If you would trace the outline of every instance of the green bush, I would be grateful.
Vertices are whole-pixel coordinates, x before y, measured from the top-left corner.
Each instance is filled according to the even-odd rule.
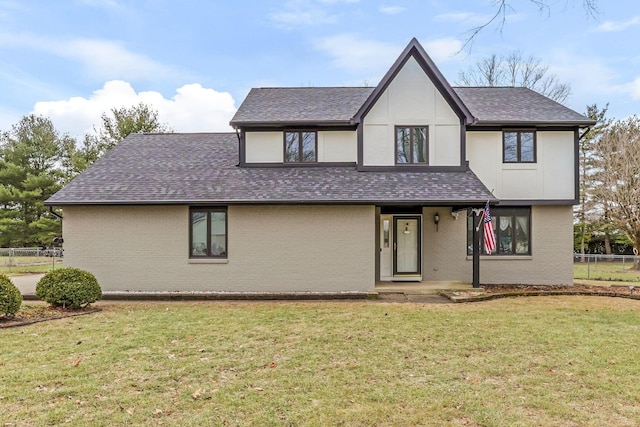
[[[36,297],[54,306],[70,307],[76,309],[90,304],[98,300],[102,297],[102,291],[94,275],[86,271],[74,268],[62,268],[48,273],[36,284]]]
[[[22,303],[22,295],[18,289],[5,274],[0,274],[0,315],[15,315],[19,310]]]

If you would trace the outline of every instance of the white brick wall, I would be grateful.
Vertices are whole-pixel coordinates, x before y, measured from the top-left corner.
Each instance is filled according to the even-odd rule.
[[[228,210],[228,263],[195,263],[189,260],[189,211],[187,206],[157,206],[125,207],[71,206],[64,208],[65,265],[87,269],[96,275],[104,291],[150,291],[315,292],[363,291],[374,288],[375,274],[375,210],[373,206],[230,206]],[[533,206],[532,211],[532,257],[481,257],[481,282],[489,284],[501,283],[520,284],[572,284],[572,211],[570,206]],[[455,221],[449,208],[424,208],[423,213],[423,279],[427,281],[448,280],[472,282],[472,261],[466,254],[466,217],[463,211]],[[433,220],[435,212],[439,213],[440,221],[437,233]]]
[[[571,206],[533,206],[532,211],[532,255],[528,257],[518,257],[482,256],[480,263],[480,283],[493,284],[539,284],[543,285],[568,284],[573,283],[573,235],[572,210]],[[424,220],[424,271],[423,276],[424,280],[454,280],[466,282],[472,282],[472,260],[466,256],[466,220],[465,213],[461,212],[458,219],[454,221],[449,208],[429,208],[423,210]],[[433,221],[434,212],[438,212],[441,219],[437,233]]]
[[[374,206],[230,206],[228,210],[228,263],[190,263],[188,242],[189,224],[188,206],[105,207],[73,206],[64,208],[63,232],[65,240],[65,265],[86,269],[95,274],[104,291],[193,291],[276,292],[311,291],[329,292],[369,290],[374,284]]]

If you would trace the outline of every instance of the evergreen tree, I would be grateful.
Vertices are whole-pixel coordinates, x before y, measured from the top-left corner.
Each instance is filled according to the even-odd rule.
[[[61,234],[61,222],[50,214],[44,205],[44,201],[56,192],[70,178],[72,173],[69,169],[68,154],[74,151],[75,141],[67,135],[60,136],[50,119],[32,114],[24,117],[8,132],[3,133],[0,137],[0,246],[26,246],[47,245],[51,243],[52,238]]]

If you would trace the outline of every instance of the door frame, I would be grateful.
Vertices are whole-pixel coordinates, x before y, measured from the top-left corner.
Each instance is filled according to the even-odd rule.
[[[377,234],[376,241],[377,245],[376,252],[376,281],[386,282],[421,281],[423,272],[423,247],[423,217],[422,213],[405,213],[401,212],[397,213],[390,212],[388,213],[379,213],[376,220],[377,228],[376,232]],[[419,272],[413,274],[397,273],[395,255],[393,249],[393,243],[395,239],[396,231],[394,227],[397,218],[414,218],[418,219],[418,226],[419,230],[418,235],[418,266]],[[384,219],[389,219],[391,223],[389,225],[389,248],[384,248]],[[389,255],[384,257],[383,252],[389,250]]]
[[[393,215],[393,234],[392,239],[393,243],[392,260],[392,273],[394,278],[411,277],[421,277],[422,273],[422,215]],[[403,220],[416,220],[417,228],[416,251],[417,260],[416,265],[416,271],[412,272],[405,272],[399,273],[397,270],[397,250],[398,222]]]

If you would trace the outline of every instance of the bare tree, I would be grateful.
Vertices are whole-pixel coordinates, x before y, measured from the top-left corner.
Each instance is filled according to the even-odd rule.
[[[76,173],[80,173],[130,134],[148,132],[165,132],[170,133],[174,130],[165,123],[160,122],[157,111],[147,104],[141,103],[131,107],[111,108],[110,114],[106,113],[101,114],[102,126],[98,129],[94,128],[94,132],[86,134],[81,148],[75,154],[72,160]]]
[[[605,229],[605,241],[608,240],[607,227],[599,221],[608,215],[602,215],[603,209],[596,201],[594,197],[594,178],[597,165],[594,154],[598,143],[605,129],[612,121],[606,117],[608,104],[602,108],[598,108],[597,104],[587,106],[586,116],[598,122],[580,137],[579,148],[580,194],[580,204],[574,207],[575,249],[581,252],[583,262],[588,244],[594,231],[601,229]]]
[[[544,65],[539,58],[532,56],[524,58],[519,50],[506,56],[498,56],[494,54],[477,62],[467,70],[459,72],[459,79],[456,83],[462,86],[499,86],[526,87],[536,91],[560,103],[564,102],[571,92],[569,84],[559,82],[556,76],[548,73],[548,66]]]
[[[514,0],[491,0],[496,7],[494,15],[484,23],[469,30],[469,36],[465,41],[461,50],[471,46],[477,35],[485,29],[496,24],[501,32],[506,22],[508,12],[517,10],[513,7]],[[531,3],[536,6],[541,14],[550,14],[552,7],[557,7],[559,2],[548,0],[527,0]],[[590,17],[594,17],[599,14],[598,4],[598,0],[582,0],[582,4],[586,14]],[[570,3],[574,4],[577,0],[565,0],[564,5],[566,8]]]
[[[614,122],[607,127],[595,149],[595,157],[597,164],[597,170],[595,177],[594,195],[604,205],[604,209],[613,225],[623,230],[633,245],[635,250],[640,250],[640,117],[633,116],[623,120]],[[634,262],[634,269],[640,270],[640,258]]]

